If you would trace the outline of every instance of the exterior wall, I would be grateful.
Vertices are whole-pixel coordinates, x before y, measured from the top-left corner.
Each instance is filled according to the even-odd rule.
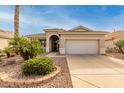
[[[13,32],[8,32],[6,31],[2,32],[4,31],[1,32],[0,30],[0,38],[13,38],[14,34]]]
[[[87,40],[88,39],[92,40],[93,39],[98,40],[98,48],[99,54],[104,54],[105,52],[105,46],[104,42],[105,44],[103,37],[104,39],[104,34],[60,34],[62,33],[58,34],[60,33],[56,31],[52,31],[50,32],[46,32],[46,39],[47,37],[46,42],[46,51],[48,54],[51,50],[51,46],[50,43],[51,45],[50,41],[51,43],[50,38],[52,35],[56,35],[60,38],[59,43],[59,50],[60,54],[65,54],[66,52],[65,53],[66,48],[65,50],[66,43],[66,40],[69,39],[82,39]]]
[[[81,34],[77,35],[76,34],[74,35],[68,34],[70,35],[61,35],[61,38],[64,39],[77,39],[75,38],[79,39],[83,39],[81,38],[88,39],[88,38],[91,39],[92,38],[97,39],[104,38],[104,35],[88,35],[86,34],[82,35],[84,34],[80,35]]]
[[[106,51],[105,44],[105,40],[104,39],[100,39],[99,42],[99,54],[105,54],[105,49]]]
[[[14,37],[14,33],[12,32],[4,31],[0,30],[0,49],[3,49],[8,46],[9,42],[10,39]]]
[[[0,49],[3,49],[8,46],[9,42],[9,39],[0,38]]]
[[[60,39],[60,45],[59,49],[61,54],[65,54],[65,48],[66,40],[64,39]]]

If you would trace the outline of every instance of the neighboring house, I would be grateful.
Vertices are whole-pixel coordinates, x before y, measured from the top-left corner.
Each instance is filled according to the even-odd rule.
[[[12,32],[6,31],[0,29],[0,49],[3,49],[8,46],[9,42],[9,40],[13,38],[14,34]]]
[[[110,49],[115,47],[114,42],[115,42],[121,39],[124,39],[124,30],[119,30],[121,31],[115,31],[110,33],[105,36],[105,47]]]
[[[26,37],[32,40],[32,39],[36,39],[40,40],[42,46],[43,45],[45,48],[46,46],[46,35],[43,33],[38,33],[40,34],[36,34],[26,35]]]
[[[105,52],[105,47],[104,36],[109,33],[108,32],[100,31],[94,31],[90,29],[83,26],[80,26],[76,27],[72,29],[67,31],[63,29],[44,29],[44,30],[46,34],[46,51],[47,53],[52,52],[60,52],[60,54],[104,54]]]

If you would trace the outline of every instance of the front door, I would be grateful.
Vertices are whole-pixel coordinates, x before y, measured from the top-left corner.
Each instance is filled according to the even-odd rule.
[[[59,44],[58,40],[53,40],[52,43],[52,51],[57,52],[59,49]]]

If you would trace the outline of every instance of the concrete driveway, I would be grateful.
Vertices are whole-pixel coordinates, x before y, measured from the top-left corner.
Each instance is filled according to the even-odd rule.
[[[106,56],[98,55],[67,55],[67,60],[70,72],[73,85],[73,87],[80,88],[78,87],[86,88],[84,87],[89,88],[95,87],[98,88],[107,88],[111,87],[113,88],[117,87],[119,88],[124,87],[124,60],[121,60],[114,58]]]

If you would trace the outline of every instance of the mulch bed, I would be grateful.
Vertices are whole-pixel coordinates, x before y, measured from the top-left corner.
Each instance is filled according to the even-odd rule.
[[[106,53],[106,55],[112,57],[120,59],[123,59],[124,61],[124,54],[118,53]]]
[[[68,67],[67,62],[65,57],[55,57],[57,58],[53,58],[54,62],[54,64],[60,67],[61,67],[61,71],[58,75],[51,79],[47,82],[35,85],[27,86],[15,86],[4,84],[4,83],[0,81],[0,87],[12,87],[14,88],[18,87],[16,88],[21,87],[32,87],[41,88],[39,87],[44,88],[71,88],[73,87],[72,84],[70,76]],[[22,63],[18,62],[20,63],[10,64],[12,65],[1,66],[0,69],[0,73],[3,72],[3,73],[7,73],[11,74],[16,73],[15,77],[21,78],[25,78],[20,74],[21,71],[20,67]],[[28,76],[27,79],[28,81]]]

